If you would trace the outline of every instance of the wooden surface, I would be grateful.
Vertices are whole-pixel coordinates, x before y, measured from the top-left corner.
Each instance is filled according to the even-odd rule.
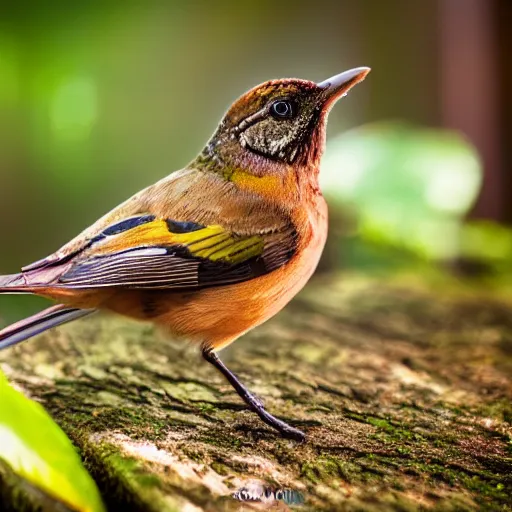
[[[302,445],[282,439],[245,408],[235,393],[215,370],[202,361],[195,348],[155,332],[149,327],[119,318],[98,316],[65,326],[1,354],[2,367],[11,380],[32,397],[41,401],[78,447],[110,510],[192,512],[257,508],[292,509],[296,506],[282,501],[256,505],[235,500],[230,496],[239,488],[261,482],[270,489],[293,490],[305,497],[301,510],[511,510],[512,494],[512,306],[508,299],[455,284],[442,292],[435,282],[427,287],[404,279],[392,282],[354,275],[319,277],[282,313],[221,353],[225,361],[261,399],[270,411],[307,431],[308,441]],[[12,499],[12,494],[3,478],[0,492]]]

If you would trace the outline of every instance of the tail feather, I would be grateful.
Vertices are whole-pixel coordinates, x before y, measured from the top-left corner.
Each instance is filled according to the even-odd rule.
[[[0,293],[19,293],[23,291],[19,289],[27,284],[26,283],[25,279],[21,273],[17,274],[0,276]]]
[[[88,315],[96,311],[95,309],[82,309],[72,308],[62,305],[56,305],[42,311],[34,315],[9,326],[0,331],[0,350],[16,344],[52,328]]]

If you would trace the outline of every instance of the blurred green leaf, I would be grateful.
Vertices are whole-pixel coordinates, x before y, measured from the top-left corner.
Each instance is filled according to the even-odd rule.
[[[478,221],[473,221],[464,226],[461,235],[461,245],[462,253],[465,257],[497,263],[510,263],[512,260],[512,231],[511,229],[486,220],[480,220]]]
[[[363,238],[374,242],[387,243],[410,250],[422,256],[441,259],[456,257],[460,252],[460,231],[464,217],[474,203],[480,189],[482,178],[481,164],[476,150],[458,133],[446,130],[424,128],[397,122],[391,123],[387,122],[368,125],[346,133],[330,141],[322,168],[321,181],[326,195],[353,206],[359,215],[359,231]]]
[[[105,510],[95,483],[82,465],[80,458],[71,442],[40,404],[29,399],[9,385],[4,375],[0,371],[0,458],[8,464],[17,475],[25,479],[52,497],[62,502],[71,509],[81,512],[101,512]]]

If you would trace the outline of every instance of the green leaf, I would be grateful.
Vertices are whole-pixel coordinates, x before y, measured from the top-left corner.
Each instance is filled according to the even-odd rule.
[[[79,456],[70,440],[44,409],[41,405],[27,398],[20,392],[11,387],[4,375],[0,371],[0,457],[15,473],[53,498],[59,500],[72,509],[81,512],[101,512],[105,510],[98,490],[94,482],[83,466]]]
[[[397,122],[384,122],[364,126],[346,133],[329,141],[320,176],[323,189],[328,196],[355,208],[358,214],[360,235],[365,239],[373,242],[386,243],[412,251],[427,258],[442,259],[453,258],[460,253],[459,236],[464,217],[476,200],[482,181],[482,166],[476,149],[458,133],[445,130],[424,128]]]

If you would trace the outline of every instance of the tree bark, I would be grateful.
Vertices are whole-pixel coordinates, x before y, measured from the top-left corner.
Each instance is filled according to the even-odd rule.
[[[98,315],[57,329],[1,354],[2,367],[10,379],[32,398],[41,401],[75,443],[111,510],[150,511],[198,511],[237,510],[257,506],[235,500],[232,493],[256,480],[272,490],[295,490],[305,498],[305,510],[511,510],[512,480],[512,305],[506,297],[458,284],[445,277],[427,285],[409,277],[387,281],[356,275],[318,278],[279,315],[222,352],[223,359],[264,402],[269,411],[307,432],[308,440],[303,445],[281,438],[247,409],[221,375],[202,361],[196,347],[169,338],[147,326],[116,317]],[[280,509],[295,508],[296,504],[279,501]]]

